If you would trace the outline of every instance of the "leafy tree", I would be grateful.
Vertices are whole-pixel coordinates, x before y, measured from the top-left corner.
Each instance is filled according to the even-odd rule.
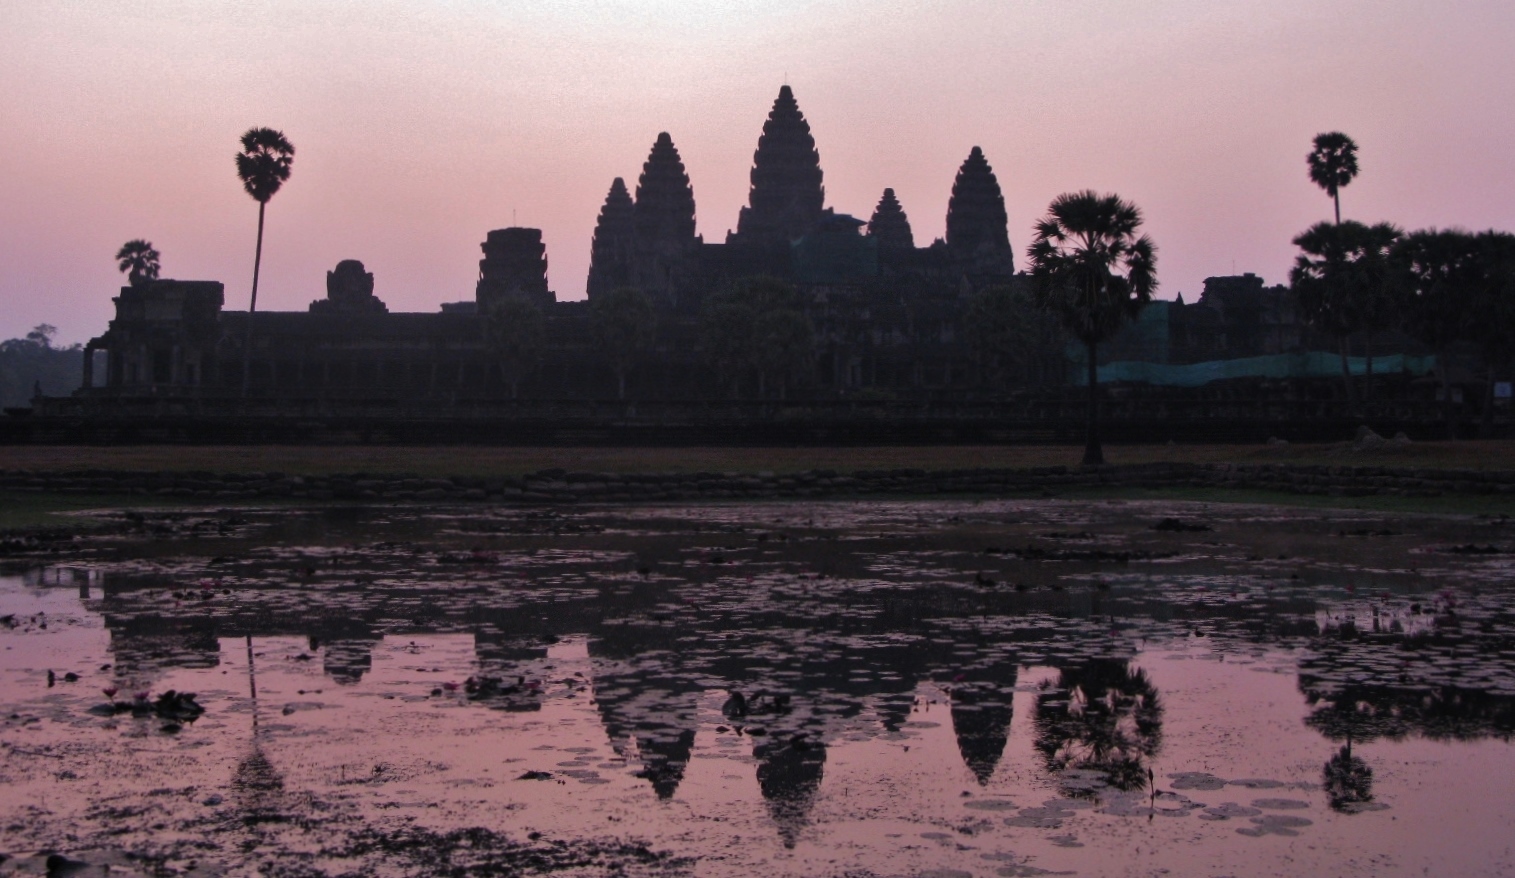
[[[267,202],[276,194],[290,175],[295,149],[281,132],[266,127],[250,129],[243,134],[241,140],[242,151],[236,155],[236,168],[245,190],[259,204],[258,225],[253,282],[250,303],[243,373],[243,394],[247,392],[250,380],[252,314],[255,310],[261,263],[261,255]]]
[[[707,301],[701,315],[699,332],[701,351],[705,359],[714,368],[721,383],[731,388],[732,398],[739,398],[741,381],[757,369],[756,333],[757,313],[750,305],[724,298]]]
[[[754,276],[742,279],[707,299],[701,320],[701,346],[707,359],[716,369],[724,383],[730,383],[734,396],[743,378],[755,373],[758,379],[760,396],[766,396],[770,381],[778,386],[781,397],[786,396],[788,387],[808,374],[814,363],[815,335],[799,294],[791,284],[769,276]]]
[[[1482,429],[1485,436],[1491,431],[1494,406],[1494,387],[1498,371],[1508,369],[1512,359],[1511,338],[1515,338],[1515,234],[1491,230],[1476,235],[1479,255],[1479,280],[1474,307],[1477,317],[1473,322],[1473,337],[1482,347],[1487,373]]]
[[[484,316],[484,328],[487,343],[495,355],[505,381],[510,385],[512,398],[518,398],[518,384],[538,363],[544,345],[545,320],[540,308],[522,296],[507,295],[494,300],[486,310]]]
[[[1155,246],[1148,236],[1137,233],[1143,221],[1138,207],[1112,194],[1104,196],[1088,190],[1060,195],[1049,206],[1048,215],[1038,222],[1033,242],[1028,250],[1034,292],[1037,302],[1059,318],[1066,330],[1086,346],[1088,358],[1088,429],[1083,464],[1096,466],[1104,462],[1099,431],[1097,362],[1097,345],[1111,336],[1149,300],[1157,285],[1155,270]]]
[[[770,379],[778,385],[781,399],[785,398],[791,382],[803,379],[814,366],[815,334],[808,317],[799,309],[780,308],[768,310],[758,315],[754,329],[761,396],[766,394],[767,385]]]
[[[160,269],[160,253],[145,239],[134,239],[123,244],[116,254],[119,270],[128,274],[128,283],[134,287],[146,281],[158,278]]]
[[[1290,273],[1291,286],[1302,314],[1313,326],[1337,340],[1348,402],[1355,407],[1347,344],[1351,335],[1359,331],[1385,327],[1396,312],[1405,287],[1400,278],[1402,262],[1391,257],[1395,243],[1403,234],[1391,224],[1381,223],[1370,227],[1355,221],[1336,224],[1318,223],[1292,241],[1301,250]]]
[[[0,341],[0,407],[21,407],[28,404],[39,386],[44,393],[55,395],[70,392],[82,386],[83,370],[83,347],[77,344],[65,347],[55,347],[52,342],[57,330],[53,325],[40,324],[23,337]]]
[[[1476,307],[1481,286],[1483,267],[1478,239],[1465,231],[1428,229],[1410,233],[1399,241],[1395,249],[1395,258],[1407,273],[1409,283],[1405,324],[1407,331],[1436,352],[1444,406],[1444,418],[1449,438],[1455,438],[1455,415],[1448,374],[1448,354],[1453,343],[1474,337],[1474,326],[1479,317]]]
[[[976,291],[970,299],[964,314],[964,332],[970,348],[986,379],[997,386],[1039,387],[1063,379],[1064,348],[1066,339],[1055,316],[1040,307],[1028,290],[1009,285],[994,285]]]
[[[1321,133],[1314,138],[1312,150],[1307,157],[1310,179],[1324,190],[1333,200],[1335,208],[1335,219],[1338,225],[1341,221],[1339,190],[1348,184],[1358,175],[1357,146],[1351,138],[1340,132]]]
[[[616,376],[619,399],[626,399],[626,377],[630,368],[655,340],[656,318],[650,298],[638,288],[622,287],[590,301],[591,329],[596,343],[610,361]]]
[[[44,323],[36,326],[26,335],[26,341],[47,350],[52,349],[52,338],[57,334],[57,328],[53,325]]]

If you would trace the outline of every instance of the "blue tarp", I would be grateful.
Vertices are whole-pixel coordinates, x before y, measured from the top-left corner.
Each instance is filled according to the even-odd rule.
[[[1098,368],[1099,383],[1144,383],[1161,386],[1196,387],[1220,380],[1255,377],[1277,379],[1323,377],[1341,377],[1341,359],[1339,354],[1315,351],[1176,365],[1128,361],[1111,363]],[[1373,358],[1373,372],[1379,375],[1407,372],[1418,377],[1435,371],[1436,358],[1432,356],[1389,355]],[[1350,357],[1347,362],[1352,375],[1366,375],[1367,358]],[[1074,369],[1073,384],[1080,386],[1086,383],[1086,368],[1081,364]]]

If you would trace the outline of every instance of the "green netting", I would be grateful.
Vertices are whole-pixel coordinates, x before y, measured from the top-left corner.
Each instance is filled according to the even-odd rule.
[[[1220,380],[1255,377],[1277,379],[1323,377],[1338,377],[1342,374],[1340,354],[1315,351],[1176,365],[1128,361],[1111,363],[1098,368],[1099,383],[1144,383],[1161,386],[1196,387]],[[1434,372],[1436,360],[1434,356],[1389,355],[1372,358],[1374,374],[1394,374],[1405,372],[1418,376]],[[1366,375],[1367,358],[1353,357],[1347,360],[1352,375]],[[1074,368],[1073,384],[1082,385],[1086,380],[1084,367]]]

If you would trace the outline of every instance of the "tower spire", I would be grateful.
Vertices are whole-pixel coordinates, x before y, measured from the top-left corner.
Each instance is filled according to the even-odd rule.
[[[868,234],[877,239],[881,252],[898,252],[914,248],[913,234],[908,219],[892,188],[886,188],[868,224]]]
[[[946,222],[946,242],[954,258],[972,274],[1009,274],[1013,272],[1013,256],[1008,237],[1006,212],[1003,195],[994,173],[979,146],[974,146],[958,171],[952,190]]]
[[[586,293],[591,298],[632,282],[631,270],[635,228],[634,203],[623,179],[615,177],[598,218],[591,245],[591,261]]]
[[[686,169],[669,134],[662,131],[653,146],[639,178],[633,215],[636,255],[632,283],[671,303],[676,296],[680,272],[686,268],[686,257],[697,244],[694,194]]]
[[[805,234],[824,213],[824,190],[818,152],[808,123],[799,109],[791,88],[786,83],[781,88],[763,128],[754,156],[748,206],[740,213],[737,236],[765,239],[791,240]]]

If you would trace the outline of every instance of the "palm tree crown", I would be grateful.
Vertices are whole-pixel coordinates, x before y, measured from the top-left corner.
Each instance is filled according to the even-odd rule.
[[[1329,132],[1317,135],[1313,142],[1313,149],[1307,157],[1310,179],[1323,189],[1333,200],[1335,205],[1336,221],[1341,223],[1339,190],[1350,183],[1358,174],[1357,145],[1350,137],[1340,132]]]
[[[242,135],[241,142],[242,150],[236,157],[237,172],[248,194],[261,204],[268,202],[290,176],[294,152],[294,148],[281,132],[266,127],[250,129]]]
[[[1027,253],[1039,301],[1062,319],[1068,330],[1087,345],[1104,341],[1150,300],[1157,286],[1155,271],[1155,246],[1148,236],[1136,234],[1143,220],[1139,208],[1117,196],[1086,191],[1061,195],[1051,203],[1047,216],[1037,223],[1035,237]]]
[[[128,274],[128,281],[132,286],[136,286],[144,281],[158,278],[160,267],[160,253],[145,239],[134,239],[123,244],[116,254],[119,270]]]

